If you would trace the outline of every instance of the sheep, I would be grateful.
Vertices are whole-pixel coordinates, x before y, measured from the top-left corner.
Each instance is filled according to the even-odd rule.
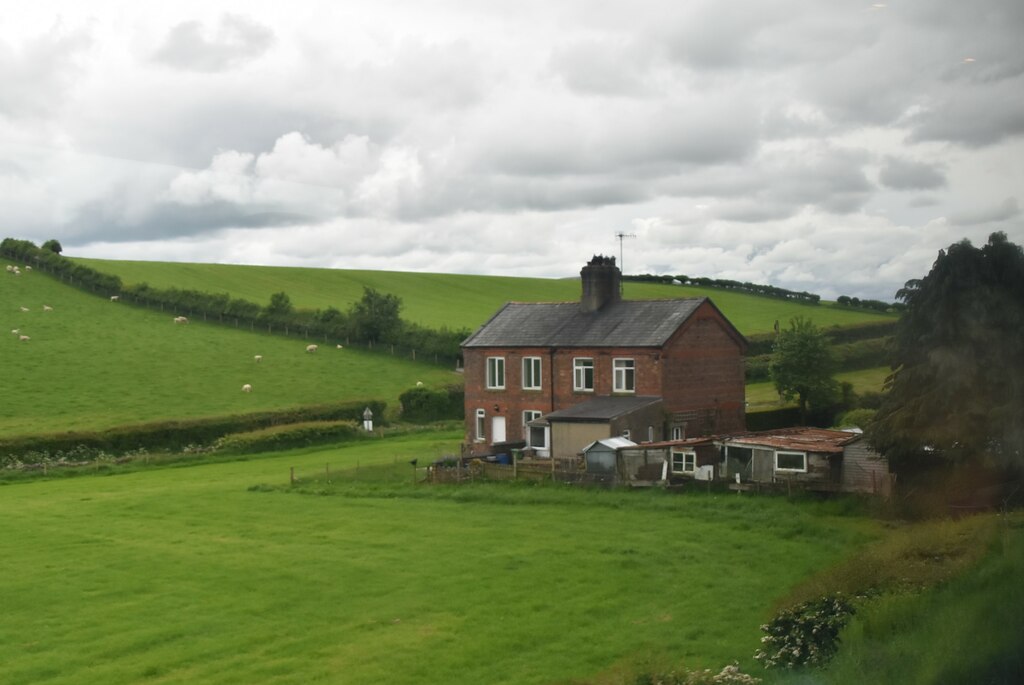
[[[188,324],[189,322],[188,318],[184,316],[178,316],[173,318],[173,320],[175,324]]]
[[[261,356],[263,355],[256,354],[258,355],[254,355],[254,361],[257,363],[261,362],[263,357]]]
[[[119,295],[114,295],[110,297],[110,301],[113,302],[118,302],[120,298],[119,299]]]
[[[43,310],[44,312],[48,312],[53,311],[53,308],[51,306],[43,304]]]
[[[26,271],[31,271],[32,269],[33,268],[29,265],[27,265],[24,267]]]
[[[20,333],[20,329],[12,329],[11,332],[14,335],[19,335]]]
[[[12,265],[7,265],[6,267],[6,271],[9,272],[13,272],[14,268]]]
[[[18,308],[20,309],[20,311],[24,313],[24,312],[28,312],[30,311],[29,308],[22,306]]]
[[[337,344],[337,349],[344,349],[344,346],[340,344]]]
[[[19,341],[23,341],[22,342],[31,340],[30,339],[30,337],[26,335],[19,335]]]
[[[252,390],[252,385],[247,383],[242,386],[242,391],[246,393],[250,393]]]
[[[314,344],[309,344],[311,345],[307,345],[306,350],[307,353],[315,353],[318,349],[318,345]]]
[[[423,386],[423,382],[421,381],[416,381],[416,387],[421,387]]]

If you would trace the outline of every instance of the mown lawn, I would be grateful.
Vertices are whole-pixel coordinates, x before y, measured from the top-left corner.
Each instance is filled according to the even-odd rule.
[[[0,485],[0,515],[6,524],[0,545],[4,581],[0,586],[0,660],[7,683],[492,683],[615,682],[655,662],[717,668],[736,659],[750,671],[762,623],[776,599],[809,575],[851,552],[880,530],[866,519],[831,516],[828,509],[774,498],[479,485],[453,490],[412,484],[410,458],[426,461],[456,449],[458,433],[436,433],[228,463]],[[290,466],[303,473],[350,470],[358,462],[364,473],[394,470],[396,483],[347,487],[333,496],[304,495],[273,489],[287,483]]]

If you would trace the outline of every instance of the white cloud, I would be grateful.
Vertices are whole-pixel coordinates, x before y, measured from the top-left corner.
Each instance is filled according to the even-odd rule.
[[[624,246],[627,269],[737,278],[820,292],[887,298],[908,279],[926,272],[938,250],[963,237],[983,242],[987,231],[1001,230],[1024,243],[1024,220],[1019,205],[1024,147],[1024,54],[1018,49],[1024,6],[1010,0],[987,0],[971,5],[944,0],[908,0],[885,7],[783,0],[770,3],[630,2],[415,3],[408,0],[343,7],[317,0],[297,7],[210,0],[147,6],[113,0],[88,4],[49,0],[26,6],[0,26],[0,196],[9,233],[30,239],[59,238],[69,254],[555,276],[572,276],[592,253],[618,254],[617,231],[637,233]]]

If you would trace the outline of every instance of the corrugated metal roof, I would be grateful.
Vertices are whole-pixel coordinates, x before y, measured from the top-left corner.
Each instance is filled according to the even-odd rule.
[[[731,437],[724,441],[729,444],[770,447],[776,449],[824,453],[842,453],[844,444],[857,438],[849,432],[807,427],[800,427],[761,432]]]
[[[653,404],[662,402],[662,398],[655,396],[606,396],[591,399],[569,407],[546,414],[542,418],[546,420],[581,421],[607,421]]]
[[[554,303],[508,303],[478,330],[463,342],[464,347],[660,347],[680,327],[707,298],[687,298],[668,300],[619,301],[611,303],[596,312],[583,312],[578,302]]]

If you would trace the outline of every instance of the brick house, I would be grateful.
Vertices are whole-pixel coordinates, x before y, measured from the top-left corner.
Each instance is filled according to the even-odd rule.
[[[747,341],[708,298],[630,301],[621,300],[621,275],[614,258],[596,257],[581,270],[582,296],[579,302],[555,303],[508,303],[462,343],[465,383],[466,449],[473,454],[487,454],[528,443],[542,456],[550,454],[550,436],[542,417],[600,397],[661,398],[663,419],[657,423],[654,440],[739,431],[745,429],[745,408],[743,356]]]

